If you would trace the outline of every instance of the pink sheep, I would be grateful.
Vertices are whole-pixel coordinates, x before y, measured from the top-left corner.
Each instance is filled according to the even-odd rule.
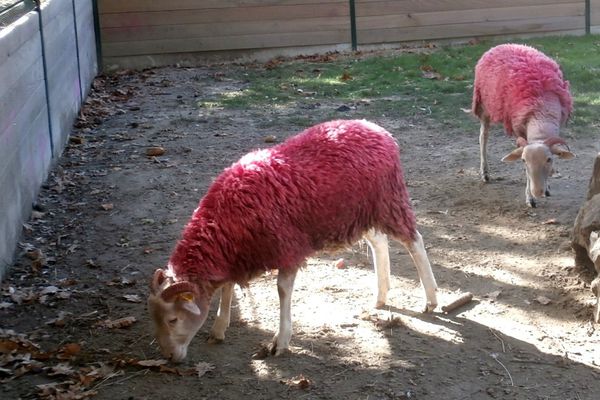
[[[489,181],[487,157],[487,146],[490,123],[502,123],[508,135],[515,137],[518,147],[501,160],[509,163],[522,158],[525,164],[527,178],[526,193],[526,203],[532,207],[536,207],[536,198],[550,195],[547,181],[552,172],[552,154],[562,159],[569,159],[574,157],[563,139],[559,137],[559,129],[567,120],[572,112],[572,103],[568,81],[564,80],[559,65],[540,51],[528,46],[515,44],[503,44],[488,50],[476,64],[472,107],[472,111],[480,120],[480,153],[481,157],[480,172],[483,181]]]
[[[277,356],[288,349],[291,336],[291,296],[297,271],[307,257],[320,250],[337,248],[351,244],[364,237],[372,248],[378,285],[376,307],[385,305],[390,284],[390,266],[387,236],[405,245],[413,259],[426,294],[426,312],[432,312],[437,305],[436,292],[437,287],[409,199],[403,176],[397,143],[386,130],[368,121],[349,120],[328,122],[314,126],[274,147],[249,153],[218,176],[194,212],[171,256],[167,268],[155,270],[148,305],[162,354],[176,361],[184,360],[190,342],[207,318],[211,297],[221,287],[219,310],[211,331],[212,341],[222,341],[230,320],[230,309],[234,283],[245,287],[250,280],[271,269],[279,269],[277,281],[280,304],[280,326],[270,348]]]

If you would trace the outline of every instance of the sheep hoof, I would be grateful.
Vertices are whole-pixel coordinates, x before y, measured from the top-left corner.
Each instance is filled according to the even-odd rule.
[[[552,196],[551,195],[549,190],[546,190],[545,192],[545,196],[548,197]]]
[[[427,303],[425,309],[424,308],[423,313],[432,313],[435,309],[437,306],[437,304]]]
[[[276,343],[272,343],[269,347],[269,350],[270,354],[276,356],[276,357],[290,353],[290,350],[289,349],[284,347],[282,348],[278,347]]]
[[[224,337],[220,338],[217,337],[211,334],[208,338],[207,341],[207,343],[212,344],[220,344],[224,342]]]
[[[488,183],[490,180],[489,174],[487,173],[481,173],[481,179],[484,183]]]
[[[533,199],[531,199],[527,201],[527,205],[532,208],[536,208],[537,206],[536,201]]]
[[[375,308],[378,309],[382,309],[384,308],[386,304],[385,305],[385,301],[377,301],[375,305]]]

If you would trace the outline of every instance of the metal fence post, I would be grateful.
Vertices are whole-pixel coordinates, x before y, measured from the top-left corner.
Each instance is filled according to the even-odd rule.
[[[81,69],[80,58],[79,45],[78,34],[77,19],[77,15],[75,3],[75,0],[72,0],[73,17],[73,21],[75,38],[76,53],[79,88],[80,100],[80,107],[83,103],[83,92],[81,78]]]
[[[101,32],[99,18],[98,4],[98,0],[92,0],[93,10],[93,15],[95,35],[96,51],[97,64],[98,68],[98,73],[102,73],[102,64],[103,66],[102,57],[102,53]]]
[[[36,9],[38,13],[39,28],[40,32],[41,44],[41,52],[43,69],[44,81],[45,95],[46,99],[47,111],[48,124],[50,140],[50,148],[53,159],[55,157],[54,152],[53,133],[51,113],[51,107],[49,95],[48,70],[46,57],[44,36],[41,6],[41,0],[36,0]]]
[[[591,31],[591,4],[590,0],[585,0],[585,31],[586,35],[589,35]]]
[[[356,22],[355,1],[356,0],[349,0],[350,16],[351,37],[351,41],[352,51],[356,51],[357,49],[357,39]]]

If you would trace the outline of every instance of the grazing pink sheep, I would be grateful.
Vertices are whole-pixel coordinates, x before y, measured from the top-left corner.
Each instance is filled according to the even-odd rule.
[[[562,159],[570,159],[574,156],[563,139],[559,137],[559,129],[567,120],[572,112],[572,103],[568,81],[564,80],[559,65],[541,52],[529,46],[514,44],[503,44],[488,50],[476,64],[472,108],[472,112],[481,120],[480,139],[480,150],[481,160],[480,173],[483,180],[489,181],[487,157],[487,146],[490,123],[502,123],[508,135],[515,137],[518,147],[501,160],[509,163],[521,159],[525,162],[527,179],[526,192],[526,203],[532,207],[536,207],[536,198],[550,195],[547,181],[552,172],[552,154]]]
[[[400,242],[407,248],[414,261],[427,298],[425,312],[433,311],[437,304],[436,291],[437,287],[420,234],[417,230],[402,172],[398,147],[392,136],[384,129],[367,121],[350,120],[328,122],[314,126],[274,147],[249,153],[224,171],[213,183],[193,214],[171,256],[167,268],[156,270],[152,281],[148,304],[159,344],[164,355],[178,362],[185,358],[190,341],[206,320],[212,295],[218,289],[222,287],[219,310],[210,334],[213,340],[223,340],[225,331],[229,324],[232,290],[235,283],[245,286],[253,278],[270,269],[279,269],[277,282],[280,301],[280,331],[274,336],[271,351],[277,355],[288,349],[291,336],[291,296],[297,271],[307,257],[320,250],[352,244],[364,236],[373,250],[378,285],[376,306],[384,306],[390,285],[390,270],[387,235]]]

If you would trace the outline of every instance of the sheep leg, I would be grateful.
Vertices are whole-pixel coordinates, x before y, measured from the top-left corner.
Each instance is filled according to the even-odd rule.
[[[209,343],[219,343],[223,341],[225,337],[225,332],[230,324],[230,316],[231,304],[233,295],[234,283],[227,283],[221,288],[220,301],[217,316],[211,329],[210,335],[208,339]]]
[[[527,205],[533,208],[536,208],[537,204],[535,198],[532,196],[531,191],[530,178],[528,173],[526,170],[526,186],[525,190],[526,202]]]
[[[424,288],[427,302],[424,312],[431,312],[437,307],[437,284],[430,265],[421,234],[417,231],[415,231],[415,237],[413,242],[398,239],[405,247],[411,256],[414,262],[421,282]]]
[[[297,272],[297,269],[293,269],[279,270],[277,282],[278,292],[280,303],[280,324],[278,333],[273,338],[271,350],[271,354],[278,356],[289,350],[289,345],[292,333],[291,308],[291,297],[293,290],[294,283]]]
[[[489,170],[487,156],[487,149],[489,133],[490,121],[489,117],[481,117],[481,123],[479,140],[480,148],[480,175],[481,179],[485,182],[489,182]]]
[[[387,235],[373,229],[371,229],[366,233],[364,237],[368,243],[373,253],[373,259],[374,267],[377,277],[376,308],[381,308],[386,304],[387,296],[390,286],[390,263],[388,241]]]

